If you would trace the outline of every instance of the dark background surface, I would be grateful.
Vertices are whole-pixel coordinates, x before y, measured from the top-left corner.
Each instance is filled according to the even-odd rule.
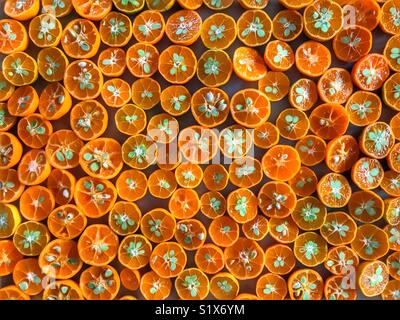
[[[103,136],[114,138],[122,144],[128,137],[117,130],[114,121],[114,115],[117,109],[107,107],[100,97],[96,99],[106,107],[109,115],[109,125]],[[239,90],[246,88],[257,88],[257,82],[246,82],[239,79],[233,72],[230,81],[220,88],[227,92],[230,97]],[[143,214],[152,209],[160,207],[168,208],[168,201],[152,197],[149,193],[137,203]],[[388,37],[378,28],[373,32],[374,40],[372,52],[382,53]],[[269,121],[273,123],[281,111],[291,106],[286,98],[281,101],[271,103],[272,112]],[[255,293],[255,284],[257,279],[240,281],[240,293]],[[275,0],[271,0],[265,10],[272,20],[276,13],[285,8]],[[177,118],[181,129],[196,123],[190,111]],[[244,10],[235,0],[233,5],[226,10],[221,11],[231,16],[237,20]],[[69,122],[69,113],[59,120],[52,122],[55,131],[64,128],[70,129]],[[200,38],[190,46],[198,58],[207,50]],[[300,78],[307,78],[299,73],[294,65],[287,73],[292,84]],[[332,53],[332,67],[342,67],[351,72],[352,64],[348,64],[338,61]],[[192,93],[203,86],[195,77],[186,85]],[[320,178],[329,171],[325,164],[321,164],[312,168]],[[387,122],[395,113],[384,105],[381,120]],[[209,9],[203,5],[198,11],[204,21],[207,17],[216,12]],[[47,83],[40,76],[33,85],[39,94]],[[122,286],[118,297],[128,294],[141,299],[142,297],[139,290],[133,292],[125,290]],[[146,111],[148,120],[154,115],[164,112],[159,104],[153,109]],[[163,40],[156,45],[160,52],[172,44],[165,35]],[[290,44],[294,52],[301,43],[309,39],[302,35]],[[276,242],[269,236],[259,242],[264,250]],[[244,46],[238,38],[226,51],[232,57],[236,47]],[[350,125],[347,133],[357,137],[361,134],[362,128]],[[31,41],[27,52],[36,59],[39,49]],[[79,16],[74,12],[69,15],[60,19],[63,26]],[[153,77],[161,84],[162,90],[169,85],[158,72]],[[88,224],[101,223],[107,224],[108,215],[98,219],[88,219]],[[12,276],[0,277],[0,288],[12,282]],[[203,222],[207,228],[211,221],[200,212],[195,217]],[[195,252],[188,252],[187,268],[195,266],[193,257]],[[321,265],[314,268],[325,278],[329,276],[329,272]],[[165,20],[173,13],[181,9],[177,3],[174,7],[164,14]],[[230,115],[226,122],[216,129],[220,130],[235,123]],[[251,189],[256,195],[264,183],[270,180],[264,177],[261,183]],[[135,79],[127,70],[122,77],[131,84]],[[265,151],[255,147],[255,157],[261,160]],[[79,167],[72,171],[77,178],[86,175]],[[237,187],[229,184],[222,194],[226,196]],[[196,189],[200,195],[208,190],[202,184]],[[4,9],[4,0],[0,0],[1,12],[0,17],[5,18]],[[147,176],[158,167],[154,165],[144,171]],[[124,48],[126,50],[137,41],[133,37]],[[281,138],[279,143],[294,145],[292,141]],[[119,270],[123,269],[116,259],[111,264]],[[261,55],[264,53],[265,45],[257,48]],[[169,298],[174,299],[178,298],[174,289]],[[333,52],[330,40],[324,44]],[[147,266],[141,270],[141,275],[151,269]],[[98,54],[90,60],[97,62]],[[360,292],[358,299],[366,299]],[[132,22],[137,14],[130,15]],[[107,46],[102,44],[99,53]],[[74,278],[78,283],[80,273]],[[28,31],[29,21],[24,23]],[[299,263],[294,270],[303,267]],[[208,235],[206,242],[212,242]],[[130,169],[125,164],[123,170]],[[208,298],[213,300],[213,296],[209,294]],[[376,224],[382,226],[382,220]],[[378,189],[378,194],[385,196]],[[265,267],[263,273],[269,272]],[[11,130],[15,133],[16,126]],[[98,28],[99,22],[94,22]],[[110,78],[104,76],[104,81]],[[75,59],[68,58],[70,62]],[[73,105],[79,101],[74,100]],[[353,192],[357,189],[353,186]],[[85,265],[82,270],[88,267]],[[1,61],[5,57],[1,56]],[[116,178],[111,180],[115,182]],[[62,49],[61,45],[57,46]]]

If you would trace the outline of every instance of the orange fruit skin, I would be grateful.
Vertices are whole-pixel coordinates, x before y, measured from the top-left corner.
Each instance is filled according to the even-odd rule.
[[[270,0],[260,0],[262,1],[254,0],[238,0],[239,4],[245,9],[263,9],[268,5],[269,1]]]
[[[372,47],[373,35],[372,37],[371,31],[366,28],[359,25],[355,25],[357,26],[352,26],[344,28],[337,33],[333,41],[333,49],[337,58],[342,61],[347,62],[354,62],[363,56],[367,55],[371,51]],[[350,47],[350,48],[353,51],[351,56],[348,50],[341,50],[343,45],[342,43],[343,35],[347,35],[347,31],[351,34],[354,30],[358,30],[358,36],[360,36],[360,33],[363,33],[365,38],[361,40],[364,47],[362,49]]]
[[[309,117],[310,125],[310,130],[320,137],[326,140],[331,140],[342,135],[347,131],[349,124],[349,116],[344,107],[339,104],[333,103],[324,103],[313,109]]]
[[[181,273],[184,269],[186,265],[187,260],[187,256],[184,250],[181,245],[175,242],[164,242],[157,245],[154,249],[150,256],[150,260],[149,264],[153,271],[157,273],[161,277],[166,278],[170,278],[175,277]],[[170,252],[172,249],[174,252],[174,256],[177,258],[176,267],[173,271],[169,264],[164,262],[160,258],[164,256],[164,254]]]
[[[152,253],[152,244],[144,236],[140,235],[128,235],[122,240],[119,246],[118,251],[118,259],[121,264],[126,267],[135,270],[140,269],[148,264],[150,256]],[[131,243],[136,243],[139,248],[144,253],[137,257],[132,256],[130,249]]]
[[[346,109],[349,114],[349,122],[356,126],[361,126],[368,125],[375,122],[379,120],[382,112],[382,102],[380,97],[374,93],[365,91],[356,91],[348,100],[346,104]],[[371,111],[366,117],[363,113],[359,113],[357,109],[357,103],[362,105],[369,101],[371,104]]]
[[[328,252],[327,259],[324,263],[325,268],[335,275],[341,275],[351,266],[358,267],[359,263],[359,259],[355,251],[348,246],[344,246],[331,247]],[[343,255],[351,261],[344,263],[341,262],[341,257]]]
[[[381,29],[386,33],[393,35],[398,34],[399,30],[400,30],[398,26],[394,23],[392,16],[390,12],[391,8],[399,9],[399,2],[396,0],[391,0],[389,1],[385,1],[381,9],[382,16],[379,22]]]
[[[112,0],[72,0],[72,4],[76,12],[81,16],[86,19],[95,21],[103,19],[112,9]]]
[[[328,207],[333,208],[340,208],[346,205],[349,201],[351,196],[352,190],[350,185],[347,179],[343,175],[334,173],[328,173],[322,177],[319,181],[317,186],[317,190],[318,196],[322,203]]]
[[[47,179],[50,174],[51,170],[51,166],[45,155],[45,151],[41,149],[32,149],[23,155],[19,163],[18,170],[18,176],[20,181],[26,185],[35,185],[39,184],[43,182]],[[34,162],[38,163],[39,159],[41,162],[38,166],[37,172],[34,172],[34,177],[30,169],[29,171],[29,166]]]
[[[128,69],[132,74],[134,76],[140,78],[150,77],[150,76],[154,75],[157,70],[156,67],[159,60],[159,54],[158,49],[154,46],[150,44],[142,43],[137,43],[127,49],[126,56],[126,64]],[[140,50],[144,51],[144,53],[147,57],[146,60],[148,64],[144,64],[141,62],[141,58],[139,54]]]
[[[20,201],[20,210],[23,217],[28,220],[33,221],[41,221],[47,218],[49,211],[53,210],[55,206],[55,200],[53,194],[50,189],[40,186],[33,186],[26,189],[21,196]],[[30,203],[31,199],[39,199],[40,197],[44,198],[45,203],[40,205],[36,207]]]
[[[176,44],[188,46],[192,45],[200,36],[202,23],[202,18],[196,11],[192,10],[180,10],[169,17],[166,23],[165,28],[165,32],[170,41]],[[183,17],[184,21],[189,21],[188,25],[180,24]]]
[[[215,274],[221,271],[224,267],[224,263],[225,263],[222,249],[217,246],[213,244],[205,244],[197,250],[195,256],[195,263],[198,268],[204,272],[208,274]],[[211,253],[213,254],[211,263],[209,261],[207,255]]]
[[[256,285],[256,291],[257,295],[260,299],[267,300],[285,300],[287,293],[287,286],[286,281],[282,276],[271,273],[267,273],[258,278]],[[274,291],[272,292],[265,293],[265,288],[269,285],[273,285]]]
[[[46,13],[50,13],[54,15],[58,18],[64,17],[65,16],[71,13],[73,7],[72,4],[72,0],[68,0],[64,2],[65,6],[63,7],[54,4],[53,0],[41,0],[41,2],[43,9],[42,11]]]
[[[244,11],[237,21],[238,33],[238,37],[241,42],[245,45],[249,47],[257,47],[266,44],[269,40],[271,36],[272,32],[272,22],[270,18],[266,12],[262,10],[255,10],[251,9]],[[263,35],[259,32],[251,30],[250,26],[255,20],[255,18],[259,20],[262,27]]]
[[[276,126],[277,126],[281,136],[286,139],[291,140],[298,140],[304,138],[309,130],[310,125],[309,120],[306,114],[302,111],[297,109],[287,108],[280,113],[276,121]],[[293,119],[296,119],[297,123],[293,123]]]
[[[223,10],[228,8],[233,4],[234,0],[223,0],[218,3],[218,2],[215,3],[211,0],[203,0],[204,5],[213,10]],[[147,1],[149,0],[145,0]]]
[[[87,143],[80,151],[79,157],[80,159],[80,164],[85,173],[93,177],[98,178],[110,179],[118,175],[123,165],[120,144],[115,140],[111,138],[98,138]],[[103,174],[94,172],[88,165],[87,161],[87,157],[90,157],[89,161],[93,161],[96,160],[96,150],[99,152],[103,151],[109,158],[112,168],[111,172],[105,173]],[[105,172],[109,170],[106,169],[110,164],[106,167],[100,161],[100,167],[104,167]],[[94,153],[89,153],[92,151]],[[97,161],[95,163],[99,164]]]
[[[285,275],[291,272],[295,266],[296,260],[294,254],[292,250],[289,246],[282,244],[276,244],[266,249],[265,254],[265,265],[268,270],[272,273],[281,275]],[[282,258],[284,261],[284,265],[278,264],[277,267],[275,262],[276,260],[280,261]]]
[[[290,69],[295,63],[293,50],[289,44],[285,42],[279,40],[275,40],[268,43],[265,50],[264,55],[264,60],[267,65],[271,70],[276,71],[286,71]],[[279,46],[288,52],[286,57],[282,58],[280,62],[275,61],[276,57],[276,51],[273,50],[278,50]]]
[[[355,222],[347,213],[338,211],[336,212],[331,212],[327,214],[325,223],[320,230],[322,236],[329,244],[337,246],[349,244],[355,239],[357,226]],[[347,227],[347,232],[343,235],[336,231],[330,226],[336,223]]]
[[[395,137],[392,129],[387,123],[380,121],[367,125],[364,129],[359,140],[360,150],[366,155],[376,159],[382,159],[386,157],[395,143]],[[385,132],[386,143],[385,147],[378,150],[375,147],[376,139],[370,138],[372,133],[373,133],[376,126],[379,129],[383,129]]]
[[[65,280],[70,278],[74,276],[82,269],[83,263],[79,257],[76,242],[69,240],[56,239],[48,243],[44,248],[40,254],[38,259],[39,265],[43,273],[50,277],[57,279]],[[65,263],[61,263],[61,267],[55,268],[51,265],[51,262],[47,261],[49,256],[53,257],[57,260],[61,261],[65,261]],[[71,261],[76,263],[70,263]]]
[[[79,286],[83,295],[85,299],[90,300],[113,300],[117,295],[119,291],[121,283],[118,273],[112,266],[107,265],[102,267],[95,266],[91,266],[82,272],[79,281]],[[103,292],[97,293],[92,289],[90,289],[89,284],[92,280],[93,281],[99,280],[107,284],[105,289]],[[113,280],[108,282],[104,280]]]
[[[236,277],[237,279],[242,280],[252,279],[258,277],[261,273],[264,267],[264,259],[265,261],[264,253],[261,247],[253,240],[245,238],[239,238],[232,246],[225,248],[224,253],[225,260],[228,271]],[[247,264],[252,267],[247,269],[245,265],[239,265],[237,255],[240,255],[240,251],[244,248],[252,249],[257,255],[249,259]]]
[[[352,249],[355,251],[360,258],[367,261],[371,261],[379,259],[386,255],[389,250],[388,236],[385,231],[376,226],[372,224],[363,224],[357,228],[357,232],[355,238],[351,244]],[[380,247],[370,250],[368,246],[364,245],[364,238],[372,237],[379,243]],[[379,249],[379,252],[374,251]],[[379,239],[376,237],[379,236]]]
[[[353,85],[351,79],[350,73],[346,69],[340,68],[332,68],[327,70],[323,76],[319,79],[318,84],[318,91],[321,98],[324,102],[329,103],[333,103],[344,104],[349,98],[353,91]],[[337,80],[342,83],[339,89],[333,88],[331,82]],[[332,87],[334,94],[330,94]]]
[[[267,69],[263,60],[260,54],[254,49],[247,47],[240,47],[235,50],[233,57],[233,69],[237,76],[242,79],[246,81],[256,81],[260,80],[265,77],[267,73]]]
[[[343,290],[343,284],[345,280],[345,276],[341,276],[335,275],[337,276],[331,276],[326,279],[324,290],[325,299],[338,300],[356,300],[357,298],[357,293],[356,289],[348,289],[345,291],[347,295],[346,296],[339,290]]]
[[[50,120],[57,120],[69,112],[72,106],[72,99],[70,95],[66,89],[58,82],[54,83],[50,83],[41,93],[39,99],[39,112],[43,115],[45,119]],[[61,103],[57,103],[58,108],[53,112],[53,102],[54,98],[53,96],[59,97],[59,98],[63,99]]]
[[[359,157],[359,153],[358,142],[353,136],[349,135],[342,135],[331,140],[327,145],[325,159],[326,164],[331,171],[337,173],[342,173],[347,171],[351,169],[353,165],[357,161]]]
[[[151,44],[155,44],[159,42],[163,38],[165,31],[165,21],[163,16],[160,11],[150,10],[145,10],[136,16],[133,22],[133,27],[132,32],[137,41],[142,42],[146,42]],[[150,32],[146,32],[144,35],[139,29],[140,26],[145,24],[150,21],[154,21],[160,24],[162,26],[156,30],[152,29]]]
[[[2,19],[0,22],[4,29],[4,24],[12,24],[16,25],[19,29],[18,35],[17,36],[23,38],[18,42],[16,47],[7,48],[7,41],[11,42],[4,34],[0,39],[0,53],[5,54],[9,54],[15,52],[21,52],[26,50],[28,46],[29,42],[28,34],[24,25],[17,21],[12,19]]]
[[[23,291],[28,295],[33,296],[39,294],[43,289],[41,282],[37,283],[29,280],[30,272],[31,272],[37,275],[39,279],[43,281],[45,274],[43,274],[38,264],[38,260],[34,258],[30,258],[21,260],[17,263],[13,272],[13,280],[15,284],[24,289]],[[26,287],[26,283],[28,286]]]
[[[397,61],[396,56],[391,56],[391,53],[392,49],[396,48],[399,42],[400,38],[400,36],[398,35],[394,35],[387,41],[383,54],[387,57],[389,65],[389,66],[393,71],[398,72],[400,71],[400,66],[398,62]]]
[[[276,145],[268,150],[264,155],[262,159],[262,164],[265,175],[271,179],[281,181],[286,181],[290,180],[297,174],[300,169],[301,165],[300,157],[296,149],[290,146],[280,145]]]
[[[304,26],[303,18],[302,14],[295,10],[287,9],[288,10],[283,10],[278,13],[273,19],[273,28],[272,33],[275,38],[282,41],[292,41],[299,37],[303,30]],[[281,23],[281,18],[285,18],[296,26],[295,32],[287,33],[286,29],[286,25]],[[286,15],[290,15],[289,19]]]
[[[400,288],[400,281],[398,280],[390,280],[387,284],[384,291],[382,292],[381,296],[383,300],[398,300],[397,294],[396,294]]]
[[[44,253],[45,248],[50,240],[50,234],[48,231],[47,226],[41,223],[33,221],[26,221],[26,222],[19,224],[13,236],[13,242],[16,248],[19,252],[25,256],[37,256]],[[26,235],[27,231],[34,231],[39,232],[36,241],[32,241],[29,247],[24,246],[24,238],[26,242],[27,237]]]
[[[198,61],[197,70],[197,76],[200,81],[206,86],[211,87],[219,87],[228,83],[230,79],[231,75],[233,71],[232,62],[230,57],[225,51],[221,50],[208,50],[202,54]],[[207,71],[205,69],[206,64],[209,58],[213,58],[220,63],[221,67],[218,73],[222,75],[219,79],[217,74],[215,77],[214,75],[207,75]]]
[[[15,0],[6,0],[4,6],[4,13],[10,17],[17,20],[21,21],[25,21],[31,19],[39,13],[40,7],[40,1],[36,0],[32,0],[28,1],[25,4],[24,2],[20,8],[16,8],[17,1]]]
[[[309,5],[314,1],[312,0],[279,0],[280,4],[281,4],[285,7],[291,9],[297,9],[295,10],[301,9]]]
[[[10,83],[5,79],[4,75],[0,74],[0,78],[3,84],[3,89],[1,89],[0,98],[0,106],[1,110],[3,110],[5,114],[4,119],[5,117],[5,121],[0,125],[0,131],[6,131],[15,124],[14,118],[7,114],[8,113],[5,107],[6,107],[6,101],[10,98],[12,94],[15,90],[15,86]],[[8,120],[7,118],[8,115]]]
[[[99,31],[102,42],[111,47],[122,47],[126,45],[129,41],[132,35],[132,25],[129,17],[121,13],[113,11],[107,14],[100,23]],[[111,30],[112,32],[113,24],[111,23],[114,19],[119,22],[121,25],[125,27],[125,31],[120,33],[115,36],[111,35],[111,39],[106,37],[110,35]]]
[[[47,141],[49,137],[53,131],[53,127],[50,121],[46,120],[42,115],[38,114],[32,114],[23,118],[18,124],[17,129],[18,135],[24,144],[29,147],[38,149],[39,148],[45,147]],[[33,133],[28,129],[31,123],[37,123],[44,131],[44,133],[40,135],[36,135],[33,131]]]
[[[192,50],[188,47],[177,45],[172,45],[162,52],[158,60],[158,70],[164,78],[169,82],[173,84],[185,84],[191,80],[196,73],[197,65],[197,60],[196,56]],[[174,57],[176,61],[174,63]]]
[[[374,91],[380,89],[384,83],[390,75],[389,63],[387,59],[384,55],[378,54],[368,54],[359,60],[355,63],[352,71],[352,75],[353,81],[361,90],[370,91]],[[368,61],[372,59],[378,60],[380,73],[377,75],[373,75],[368,72],[376,71],[375,67],[372,70],[372,64]],[[368,62],[368,66],[371,66],[371,69],[367,69],[361,70],[362,65]],[[367,80],[363,82],[362,77],[365,78],[364,74],[367,74]],[[367,84],[369,82],[372,84]]]
[[[341,6],[335,2],[328,0],[318,0],[305,8],[303,16],[304,24],[304,32],[308,37],[317,41],[327,41],[333,38],[339,31],[342,27],[343,23],[343,12]],[[315,10],[321,10],[321,8],[328,9],[331,13],[331,18],[329,27],[326,31],[316,27],[316,22],[314,22],[319,20],[314,19]],[[320,11],[316,11],[321,15]],[[335,13],[337,16],[335,17]]]
[[[359,25],[366,28],[371,31],[375,29],[383,19],[383,12],[378,2],[385,2],[381,0],[337,0],[336,2],[340,3],[343,7],[344,18],[345,18],[344,22],[350,25]]]
[[[232,274],[225,272],[220,272],[212,277],[210,280],[210,292],[216,299],[221,300],[232,299],[236,299],[238,296],[238,294],[240,286],[238,281]],[[230,292],[226,292],[226,291],[219,288],[218,284],[221,280],[224,281],[226,280],[232,287],[232,289]]]
[[[384,171],[379,161],[375,159],[365,158],[361,158],[353,165],[351,173],[351,177],[353,181],[360,189],[365,190],[376,189],[381,183],[384,177]],[[364,170],[365,166],[369,166],[370,170],[375,170],[376,174],[373,178],[368,180],[368,176],[364,173],[365,169]]]
[[[224,215],[213,219],[209,226],[209,234],[211,239],[217,246],[222,247],[229,247],[235,243],[239,237],[239,227],[237,223],[231,218],[228,216]],[[229,228],[229,232],[221,233],[221,228],[226,227],[227,225]]]
[[[299,71],[303,74],[310,77],[319,77],[330,67],[331,63],[331,54],[328,48],[318,42],[314,41],[308,41],[299,46],[296,51],[295,55],[295,59],[296,65]],[[309,66],[303,65],[305,64],[309,64]]]
[[[348,205],[349,212],[352,217],[357,221],[365,223],[372,223],[377,221],[381,219],[384,215],[385,209],[384,200],[377,194],[372,191],[358,191],[353,193]],[[375,214],[371,216],[369,215],[367,210],[364,210],[361,215],[357,212],[361,201],[365,201],[366,199],[374,201],[374,206]]]
[[[176,227],[176,222],[175,218],[171,213],[166,210],[162,208],[157,208],[150,211],[143,215],[140,225],[142,234],[155,243],[159,243],[164,242],[170,240],[174,236],[174,232]],[[151,224],[156,220],[161,220],[160,233],[156,233],[152,231]]]
[[[311,231],[320,229],[323,225],[326,219],[327,214],[327,210],[325,206],[316,198],[312,196],[307,196],[298,200],[295,209],[292,213],[292,218],[297,225],[304,231]],[[308,221],[304,215],[304,213],[310,208],[318,208],[319,210],[318,214],[314,220]]]
[[[97,28],[94,23],[89,20],[85,19],[76,19],[69,22],[64,28],[62,35],[62,39],[61,43],[66,54],[72,58],[81,59],[87,59],[91,58],[96,55],[99,49],[101,42],[100,34]],[[90,39],[90,42],[85,42],[90,48],[82,48],[78,42],[78,47],[69,47],[71,40],[72,42],[75,38],[76,33],[71,33],[70,29],[74,29],[74,26],[78,26],[78,28],[85,28],[86,32],[88,27],[90,28],[91,34],[86,34],[86,38]],[[74,42],[71,43],[74,44]]]
[[[90,265],[97,266],[101,266],[105,265],[109,263],[113,260],[117,253],[117,248],[119,244],[118,238],[108,226],[100,224],[94,224],[87,227],[81,235],[78,244],[78,251],[79,255],[83,262]],[[101,249],[99,251],[96,246],[101,246],[102,242],[108,246],[106,250]],[[96,232],[93,236],[92,230]],[[93,253],[93,256],[86,256]]]
[[[183,271],[175,280],[175,288],[179,297],[183,300],[204,300],[207,296],[209,292],[209,281],[207,276],[204,272],[199,269],[195,268],[188,268]],[[198,285],[195,295],[185,286],[185,279],[195,276],[197,280]]]
[[[18,175],[17,170],[13,169],[0,169],[0,181],[5,184],[8,180],[14,184],[14,187],[9,189],[5,193],[4,191],[0,193],[0,203],[10,203],[15,201],[19,199],[21,195],[25,188],[25,185],[21,183],[18,179]]]
[[[140,291],[144,298],[148,300],[165,300],[170,295],[172,286],[172,281],[168,278],[163,278],[159,276],[153,271],[150,271],[142,275],[140,282]],[[151,289],[156,281],[160,284],[156,292]]]
[[[270,115],[271,111],[271,107],[270,102],[268,98],[263,92],[256,89],[252,89],[248,88],[240,91],[236,93],[232,98],[229,106],[231,113],[232,117],[238,124],[248,128],[255,128],[267,121]],[[246,107],[242,109],[238,106],[243,107],[242,103],[246,103]],[[245,120],[239,115],[245,113]],[[251,119],[253,115],[253,111],[256,115],[255,119]],[[249,104],[246,102],[250,99],[251,103]]]
[[[12,274],[16,264],[24,257],[19,251],[14,244],[12,240],[0,240],[0,249],[5,258],[7,258],[8,263],[1,263],[0,266],[0,276],[6,276]]]
[[[230,16],[222,12],[218,12],[212,15],[211,15],[204,20],[201,30],[201,38],[203,43],[206,47],[210,49],[221,50],[225,50],[231,46],[235,40],[237,35],[237,25],[235,19]],[[213,25],[220,25],[220,24],[225,26],[223,33],[224,36],[220,39],[218,39],[218,35],[211,29]],[[220,32],[222,31],[217,28]]]
[[[183,249],[189,251],[193,251],[203,247],[206,239],[206,230],[203,224],[199,220],[193,219],[187,219],[181,220],[177,223],[177,228],[175,238],[178,244],[182,246]],[[192,237],[192,242],[188,245],[186,236],[187,237]]]
[[[48,223],[49,231],[56,237],[60,239],[71,239],[75,238],[80,235],[82,231],[86,228],[87,222],[87,217],[74,205],[69,204],[58,207],[51,212],[48,217]],[[76,213],[74,216],[72,221],[63,221],[64,218],[71,217],[67,215],[71,213]]]
[[[248,189],[243,188],[239,188],[229,194],[227,198],[227,203],[228,205],[227,210],[229,215],[238,223],[245,223],[250,221],[256,217],[257,211],[257,201],[256,197],[253,192]],[[238,216],[237,204],[244,196],[246,200],[246,208],[244,214],[241,211]],[[253,202],[252,207],[251,202]]]
[[[292,300],[321,300],[323,296],[323,279],[320,274],[316,271],[312,269],[299,269],[294,272],[289,276],[288,283],[289,295]],[[305,279],[303,285],[299,287],[298,283],[303,276]],[[315,286],[310,286],[311,283]]]
[[[114,185],[110,181],[103,179],[95,178],[88,176],[81,178],[77,181],[75,190],[74,194],[74,198],[75,202],[79,209],[83,211],[87,217],[92,218],[98,218],[104,216],[113,206],[116,200],[117,196],[117,191]],[[106,194],[102,195],[104,191]],[[99,206],[103,206],[100,209]]]
[[[33,19],[32,19],[30,23],[28,33],[29,31],[29,36],[32,41],[36,46],[41,47],[46,47],[57,46],[61,39],[62,29],[62,25],[60,21],[52,15],[48,14],[44,14],[37,16]],[[40,26],[43,20],[45,24],[46,23],[53,23],[57,26],[48,34],[52,35],[48,38],[43,37],[39,38]]]
[[[7,161],[5,165],[4,162],[0,165],[0,169],[8,169],[16,165],[20,160],[22,156],[23,150],[22,144],[20,143],[19,139],[12,134],[7,132],[0,132],[0,139],[3,140],[7,141],[12,147],[12,156]]]
[[[295,242],[293,251],[295,256],[299,262],[308,267],[314,267],[324,262],[326,259],[328,248],[327,242],[318,234],[314,232],[306,232],[300,235],[299,235]],[[316,254],[315,253],[308,255],[305,248],[311,241],[314,245],[318,245],[318,250]],[[307,243],[304,239],[308,239]]]
[[[157,10],[161,12],[163,12],[167,11],[172,8],[175,3],[175,0],[163,0],[155,2],[154,2],[150,0],[146,0],[146,4],[149,9],[152,10]]]
[[[31,299],[29,295],[25,293],[16,286],[14,285],[11,285],[7,286],[0,288],[0,300],[31,300]]]
[[[318,97],[317,84],[313,80],[302,78],[294,83],[291,87],[289,93],[289,103],[294,107],[302,111],[306,111],[310,109],[317,103],[319,96]],[[298,95],[297,91],[298,89],[302,90],[306,90],[307,95],[307,99],[300,95]]]
[[[67,66],[64,76],[64,85],[71,95],[73,97],[79,100],[88,100],[97,98],[100,94],[103,83],[103,76],[100,70],[95,63],[90,60],[85,59],[83,60],[76,60]],[[99,79],[95,82],[94,81],[87,83],[82,79],[82,75],[88,73],[90,74],[90,79],[92,78],[94,73]],[[69,74],[72,72],[76,72],[79,74]],[[84,89],[80,89],[82,85]]]
[[[361,291],[365,296],[369,297],[373,297],[382,294],[385,288],[389,281],[389,275],[387,267],[383,262],[379,261],[373,261],[369,262],[365,262],[361,263],[359,267],[358,266],[357,278],[358,285]],[[373,281],[373,275],[376,274],[378,268],[382,271],[378,274],[381,274],[382,280],[376,284]]]
[[[124,268],[120,273],[120,277],[122,286],[129,290],[134,291],[138,289],[140,285],[141,276],[138,270],[132,270],[128,268]]]
[[[271,181],[263,185],[258,194],[258,205],[261,210],[266,216],[278,219],[292,217],[289,216],[296,207],[297,199],[296,195],[293,190],[289,185],[284,182],[278,181]],[[272,226],[271,229],[271,236],[272,234]]]
[[[198,9],[202,6],[203,2],[202,0],[177,0],[177,1],[181,7],[185,9],[194,10]]]
[[[386,104],[387,105],[396,111],[400,111],[400,105],[396,98],[395,99],[396,95],[395,93],[396,87],[399,81],[400,73],[396,73],[387,79],[387,80],[384,84],[382,89],[383,93],[383,100]]]
[[[111,47],[107,49],[100,52],[98,59],[97,64],[103,74],[103,75],[111,77],[117,77],[122,76],[126,68],[126,54],[124,50],[120,48]],[[110,65],[109,63],[111,59],[115,59],[115,63]]]
[[[247,293],[242,293],[238,295],[233,299],[236,300],[251,300],[249,301],[254,300],[254,301],[256,300],[260,300],[259,297],[253,294]]]
[[[32,84],[37,80],[38,76],[38,66],[36,61],[33,57],[28,54],[24,52],[15,52],[8,55],[3,59],[2,68],[3,74],[8,81],[12,84],[16,86],[20,86]],[[11,65],[19,59],[23,61],[21,66],[24,70],[28,72],[29,77],[23,77],[17,74]],[[24,65],[29,64],[28,69]],[[17,79],[14,78],[18,75]]]
[[[11,115],[24,117],[33,114],[36,110],[39,103],[39,97],[37,92],[34,87],[29,85],[30,86],[25,86],[19,87],[12,93],[7,103],[8,111]],[[21,97],[25,97],[28,96],[29,100],[27,101],[27,105],[23,108],[18,101]]]

